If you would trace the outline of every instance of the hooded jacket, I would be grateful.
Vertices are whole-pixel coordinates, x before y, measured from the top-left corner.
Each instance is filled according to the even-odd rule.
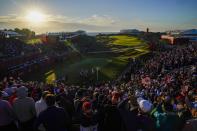
[[[17,89],[17,97],[14,102],[13,105],[13,109],[16,115],[18,120],[21,122],[26,122],[32,119],[36,116],[35,103],[33,99],[34,98],[27,97],[28,91],[29,90],[25,87],[23,86]]]

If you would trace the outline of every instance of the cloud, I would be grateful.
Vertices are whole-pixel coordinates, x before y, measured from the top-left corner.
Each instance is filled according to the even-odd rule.
[[[105,15],[95,15],[97,14],[91,16],[91,17],[80,20],[79,23],[82,23],[91,25],[102,26],[110,26],[114,24],[115,24],[115,20],[109,16]]]
[[[49,21],[47,22],[52,21],[53,21],[65,23],[73,23],[79,18],[74,18],[66,16],[60,15],[45,15],[46,21]]]
[[[110,26],[114,24],[115,24],[115,20],[111,17],[107,15],[96,15],[96,14],[89,17],[85,18],[74,17],[70,17],[61,15],[46,15],[47,22],[48,21],[54,21],[64,23],[74,23],[85,24],[89,25],[102,26]]]
[[[0,22],[12,22],[10,21],[17,22],[22,22],[26,19],[25,18],[24,16],[20,16],[16,14],[10,14],[6,16],[0,16]]]
[[[5,16],[0,16],[0,22],[7,22],[11,21],[16,20],[16,16],[12,15],[9,15]]]
[[[65,16],[61,15],[56,15],[46,14],[44,15],[45,21],[45,22],[56,21],[56,22],[67,23],[75,23],[84,24],[100,26],[107,26],[115,24],[115,20],[111,17],[107,15],[96,15],[96,14],[86,18],[72,17]],[[26,18],[26,16],[21,16],[14,14],[10,14],[6,16],[0,16],[0,22],[6,22],[15,21],[19,21],[24,22],[24,21]]]
[[[197,27],[196,23],[197,19],[189,20],[184,23],[178,23],[175,25],[170,24],[172,23],[168,23],[162,22],[164,23],[153,21],[148,21],[137,17],[128,19],[127,20],[121,19],[121,20],[117,18],[115,20],[113,17],[106,15],[97,15],[97,14],[87,17],[83,18],[77,17],[72,17],[60,15],[45,14],[45,19],[46,19],[44,23],[39,25],[34,25],[25,20],[25,16],[22,16],[14,14],[10,14],[6,16],[0,16],[0,27],[3,28],[14,28],[18,27],[19,28],[29,28],[39,33],[47,32],[52,31],[71,31],[80,30],[78,29],[94,32],[100,32],[107,31],[109,32],[114,31],[118,31],[122,29],[131,29],[135,28],[141,30],[146,30],[147,26],[152,31],[163,31],[171,29],[180,29],[197,28]]]
[[[26,19],[25,16],[19,16],[15,14],[9,14],[11,15],[4,16],[0,16],[0,22],[1,28],[17,28],[15,27],[22,28],[30,28],[40,33],[40,32],[55,31],[70,31],[77,30],[81,29],[89,31],[105,31],[109,30],[114,29],[115,20],[111,17],[106,15],[93,15],[89,17],[83,18],[75,17],[71,17],[60,15],[55,15],[45,14],[45,22],[39,25],[32,24],[25,20]]]

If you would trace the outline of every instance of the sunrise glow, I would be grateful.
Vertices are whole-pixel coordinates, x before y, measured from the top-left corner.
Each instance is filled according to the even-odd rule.
[[[27,21],[31,23],[37,24],[41,23],[45,21],[45,16],[42,12],[36,11],[30,11],[26,16]]]

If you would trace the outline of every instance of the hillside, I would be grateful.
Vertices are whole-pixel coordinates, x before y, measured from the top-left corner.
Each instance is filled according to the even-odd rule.
[[[136,37],[130,36],[116,36],[100,36],[94,37],[86,36],[82,36],[75,39],[66,43],[68,47],[69,46],[75,51],[79,52],[81,56],[72,56],[62,63],[56,65],[40,72],[36,74],[37,78],[41,78],[46,81],[50,82],[56,79],[61,78],[66,76],[68,83],[80,83],[82,84],[88,82],[93,82],[97,81],[97,77],[96,70],[98,67],[98,81],[106,81],[114,79],[118,77],[123,70],[127,64],[130,58],[137,57],[141,55],[145,54],[149,52],[148,45]],[[80,74],[82,72],[86,75],[82,78]],[[43,78],[43,74],[45,74]]]

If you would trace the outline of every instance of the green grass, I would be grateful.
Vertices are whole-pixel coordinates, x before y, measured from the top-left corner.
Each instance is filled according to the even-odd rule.
[[[45,82],[50,83],[57,78],[59,77],[57,76],[64,76],[65,74],[69,76],[68,79],[68,80],[70,84],[75,83],[80,84],[84,81],[81,77],[80,79],[79,72],[82,70],[80,69],[85,69],[89,71],[90,72],[91,72],[92,67],[94,69],[95,73],[91,73],[89,75],[93,81],[96,81],[96,67],[99,67],[99,80],[102,81],[111,80],[112,78],[116,78],[119,73],[120,73],[127,63],[127,61],[126,61],[120,57],[121,58],[115,58],[111,57],[107,58],[98,58],[86,57],[79,61],[73,62],[66,62],[55,67],[47,72],[45,72]],[[89,77],[88,79],[90,79]]]
[[[64,63],[55,65],[55,66],[48,69],[42,71],[37,74],[39,76],[34,76],[34,78],[42,78],[45,82],[50,83],[54,80],[63,76],[67,75],[68,77],[68,83],[81,84],[85,81],[87,81],[88,80],[84,80],[79,77],[79,73],[81,69],[86,69],[90,71],[91,72],[91,69],[94,68],[99,67],[99,80],[102,81],[106,81],[111,80],[117,78],[119,74],[123,71],[128,62],[128,59],[133,57],[137,57],[141,55],[145,54],[149,52],[147,44],[140,40],[136,37],[128,36],[116,35],[118,36],[109,36],[110,41],[105,45],[113,52],[111,53],[102,53],[86,55],[82,55],[81,54],[82,58],[76,57],[72,57],[66,61]],[[96,73],[92,74],[90,73],[90,77],[89,75],[88,81],[96,81]],[[64,44],[71,46],[75,51],[75,47],[69,42],[68,42]]]
[[[28,44],[33,44],[31,45],[35,44],[39,44],[43,42],[38,38],[35,38],[31,39],[25,42]]]
[[[145,54],[149,52],[148,45],[143,41],[136,37],[132,36],[121,35],[118,35],[114,36],[110,36],[109,39],[113,40],[111,41],[110,41],[108,45],[111,49],[112,50],[116,52],[121,52],[118,57],[120,57],[126,60],[128,60],[128,58],[135,57],[137,57],[141,55]]]
[[[121,35],[116,35],[118,36],[110,36],[111,39],[113,39],[115,40],[111,43],[115,45],[131,46],[137,46],[143,43],[145,43],[136,37],[134,37],[123,35],[125,36]]]

